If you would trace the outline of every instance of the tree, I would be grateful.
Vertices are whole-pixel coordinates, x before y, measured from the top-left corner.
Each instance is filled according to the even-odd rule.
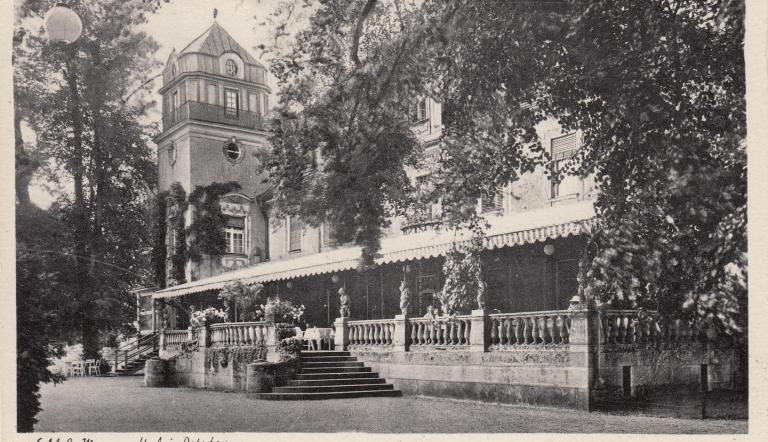
[[[154,163],[148,143],[152,127],[141,120],[151,104],[139,93],[129,103],[123,98],[144,81],[143,75],[157,63],[150,57],[157,47],[153,40],[135,28],[146,20],[146,15],[159,8],[160,1],[128,1],[96,0],[68,2],[84,22],[83,36],[70,46],[49,42],[39,27],[43,14],[55,5],[53,1],[28,1],[18,3],[13,43],[16,172],[17,298],[18,430],[31,432],[39,406],[39,383],[60,380],[47,370],[51,358],[61,356],[61,342],[78,333],[87,358],[99,357],[99,330],[115,329],[135,318],[135,302],[128,289],[149,279],[147,260],[149,221],[145,205],[156,180]],[[58,200],[45,211],[30,203],[28,186],[35,177],[45,182]],[[30,129],[34,142],[24,142],[24,127]]]
[[[746,190],[743,31],[744,4],[739,0],[652,0],[625,3],[616,0],[543,2],[517,1],[426,1],[416,5],[396,0],[317,1],[306,25],[289,36],[296,42],[286,49],[274,44],[272,67],[281,83],[280,119],[298,123],[289,130],[276,130],[270,164],[278,201],[288,199],[304,217],[330,218],[358,234],[353,239],[374,254],[380,229],[363,226],[380,220],[381,208],[403,209],[413,202],[413,189],[394,179],[405,165],[417,163],[421,148],[416,143],[382,143],[390,136],[407,137],[392,120],[403,122],[406,103],[425,93],[443,103],[445,127],[434,194],[441,197],[447,223],[480,225],[473,209],[478,197],[490,197],[497,188],[540,166],[555,181],[567,174],[594,175],[601,189],[596,203],[599,224],[585,251],[587,264],[579,280],[589,283],[588,292],[606,301],[617,298],[659,309],[663,315],[708,318],[729,332],[744,333],[746,316]],[[557,120],[564,130],[582,130],[584,145],[564,170],[552,170],[550,156],[538,138],[536,126],[546,120]],[[281,32],[292,29],[290,7],[278,10]],[[310,153],[318,146],[327,165],[318,168]],[[367,177],[384,177],[380,182],[368,182]],[[373,198],[374,183],[383,191]],[[407,191],[389,190],[396,183]],[[376,147],[371,153],[359,144]],[[361,163],[370,167],[349,167]]]

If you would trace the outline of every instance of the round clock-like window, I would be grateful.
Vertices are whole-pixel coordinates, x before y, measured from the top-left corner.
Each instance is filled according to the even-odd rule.
[[[224,145],[224,154],[226,159],[231,162],[236,163],[240,161],[243,157],[243,148],[235,142],[230,142]]]
[[[225,64],[225,66],[226,74],[233,77],[237,75],[238,71],[238,68],[237,63],[233,60],[227,60]]]

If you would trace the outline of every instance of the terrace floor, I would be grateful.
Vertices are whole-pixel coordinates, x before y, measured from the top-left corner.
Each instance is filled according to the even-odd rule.
[[[35,428],[38,432],[202,432],[356,432],[381,433],[515,433],[519,432],[578,433],[713,433],[718,434],[747,433],[747,420],[704,420],[654,417],[504,405],[414,397],[308,401],[262,401],[248,398],[245,394],[208,391],[183,388],[144,388],[142,377],[88,377],[70,379],[56,386],[48,384],[41,387],[43,411],[38,415],[39,421]]]

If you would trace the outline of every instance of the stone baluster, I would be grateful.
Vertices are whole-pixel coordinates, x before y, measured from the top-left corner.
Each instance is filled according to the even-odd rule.
[[[623,319],[621,316],[617,316],[616,321],[616,342],[619,343],[624,343],[625,335],[625,330],[623,326]]]
[[[553,344],[557,344],[561,342],[560,339],[558,319],[558,315],[553,315],[548,319],[548,323],[549,331],[551,337],[551,341]]]
[[[493,344],[499,344],[501,343],[499,337],[498,328],[499,328],[498,324],[498,320],[496,318],[492,318],[491,321],[491,328],[490,343]]]
[[[549,333],[547,324],[548,318],[547,316],[543,316],[538,318],[540,332],[541,342],[542,344],[551,343],[551,336]]]
[[[528,344],[532,343],[533,339],[531,329],[531,322],[530,318],[521,318],[523,322],[524,326],[524,331],[523,329],[524,335],[525,343]]]
[[[524,323],[524,318],[515,318],[515,336],[516,344],[520,345],[521,344],[525,344]]]

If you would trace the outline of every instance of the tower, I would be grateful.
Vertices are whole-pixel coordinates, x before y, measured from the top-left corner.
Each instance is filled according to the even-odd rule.
[[[173,51],[167,61],[163,74],[163,84],[159,92],[162,96],[162,132],[155,139],[158,149],[158,171],[159,191],[167,191],[178,181],[188,194],[196,187],[233,181],[240,184],[241,189],[223,197],[220,204],[227,221],[226,227],[227,249],[222,257],[207,257],[199,263],[188,263],[185,270],[187,282],[266,259],[267,248],[266,227],[267,216],[259,202],[259,198],[267,189],[262,176],[258,175],[258,162],[254,153],[266,147],[267,137],[264,120],[269,104],[270,89],[266,81],[267,69],[234,40],[218,23],[214,22],[210,28],[179,52]],[[173,233],[170,228],[166,238],[169,260],[173,253]],[[189,211],[185,216],[187,226],[192,221]]]

